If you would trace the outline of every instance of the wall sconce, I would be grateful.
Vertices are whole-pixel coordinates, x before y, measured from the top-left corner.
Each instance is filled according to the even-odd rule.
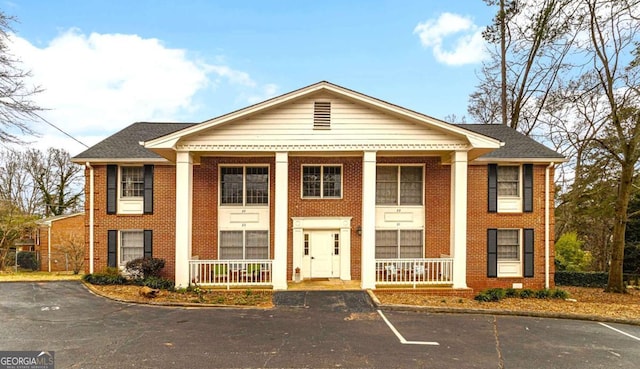
[[[356,231],[359,236],[363,235],[362,234],[362,228],[359,224],[356,228]]]

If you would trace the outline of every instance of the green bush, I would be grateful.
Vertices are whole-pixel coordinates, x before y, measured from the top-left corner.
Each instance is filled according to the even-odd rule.
[[[568,292],[565,291],[560,289],[554,289],[552,290],[551,291],[551,298],[556,299],[567,299],[569,296]]]
[[[166,290],[173,291],[175,287],[174,281],[164,278],[152,276],[141,280],[139,284],[145,286],[156,289],[161,289]]]
[[[529,298],[535,296],[535,291],[530,289],[521,289],[519,293],[520,298],[524,298],[522,299]]]
[[[128,284],[128,280],[123,276],[119,274],[107,273],[100,273],[88,274],[83,277],[83,280],[89,283],[97,285],[121,285]]]
[[[587,287],[606,287],[608,280],[608,273],[604,272],[580,272],[560,271],[556,271],[554,279],[556,285]]]
[[[548,289],[542,289],[535,292],[535,297],[539,299],[546,299],[550,298],[552,294],[550,290]]]
[[[516,298],[520,296],[520,294],[519,290],[512,288],[508,288],[505,292],[505,297],[510,298]]]
[[[160,277],[160,271],[164,268],[165,264],[165,260],[160,258],[137,258],[126,263],[125,268],[126,272],[134,278],[141,279],[145,279],[149,277]]]
[[[38,261],[37,261],[35,252],[19,252],[17,258],[17,262],[19,267],[23,269],[28,269],[34,271],[39,269]]]
[[[491,288],[493,289],[488,289],[481,292],[481,293],[474,297],[475,300],[483,302],[492,302],[499,301],[505,297],[506,293],[504,289],[500,288]]]

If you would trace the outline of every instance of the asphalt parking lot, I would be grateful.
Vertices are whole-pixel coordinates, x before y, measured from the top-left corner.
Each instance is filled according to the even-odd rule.
[[[276,296],[277,307],[270,309],[198,308],[159,307],[121,303],[94,296],[78,282],[50,282],[46,283],[0,283],[0,350],[55,350],[57,368],[403,368],[637,368],[640,361],[640,327],[617,324],[602,325],[596,322],[486,315],[433,314],[403,311],[378,311],[363,295],[344,292],[297,292]]]

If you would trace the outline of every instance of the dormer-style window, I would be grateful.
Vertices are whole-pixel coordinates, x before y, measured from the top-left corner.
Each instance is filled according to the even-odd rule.
[[[331,123],[331,103],[324,101],[315,101],[314,104],[314,129],[330,129]]]

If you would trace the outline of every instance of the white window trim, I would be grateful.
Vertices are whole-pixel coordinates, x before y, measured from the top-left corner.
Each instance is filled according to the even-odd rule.
[[[142,255],[139,257],[144,257],[144,229],[125,229],[118,231],[117,248],[117,264],[119,268],[124,270],[126,263],[122,261],[123,254],[122,247],[123,247],[122,242],[122,234],[127,232],[131,232],[142,233]]]
[[[117,208],[117,214],[144,214],[144,196],[133,196],[127,197],[123,196],[122,189],[122,168],[131,167],[142,168],[143,172],[143,187],[144,185],[144,165],[118,165],[117,170],[117,199],[118,203]],[[143,193],[144,195],[144,188]]]
[[[406,258],[400,258],[400,250],[402,246],[400,243],[401,239],[401,231],[420,231],[422,235],[421,239],[422,243],[422,247],[421,256],[414,259],[424,258],[426,246],[426,233],[424,229],[420,228],[376,228],[376,232],[379,231],[396,231],[396,242],[397,242],[395,259],[408,259]],[[374,245],[374,249],[377,248],[377,245]],[[375,249],[374,252],[375,255]]]
[[[497,234],[501,231],[514,230],[518,231],[518,243],[519,241],[518,250],[519,260],[500,260],[497,251],[498,246],[497,241],[500,236],[496,235],[496,248],[497,270],[497,277],[502,278],[518,278],[523,276],[523,264],[524,258],[523,251],[524,253],[523,244],[523,229],[519,228],[497,228]]]
[[[426,164],[420,164],[410,163],[406,164],[392,163],[378,163],[376,167],[386,166],[387,167],[394,167],[398,168],[398,179],[397,177],[398,190],[396,196],[396,204],[377,204],[376,200],[376,207],[412,208],[421,208],[425,206],[425,194],[426,172]],[[422,177],[421,200],[421,204],[407,205],[400,205],[400,190],[401,186],[400,169],[402,167],[422,167]],[[376,181],[376,187],[377,185],[377,179]]]
[[[218,190],[218,203],[219,207],[228,208],[269,208],[271,200],[270,173],[270,164],[218,164],[218,178],[217,182]],[[243,204],[224,204],[222,201],[222,168],[232,168],[235,167],[243,167]],[[255,168],[267,168],[267,204],[247,204],[246,181],[246,170],[248,167]]]
[[[310,200],[338,200],[343,199],[344,193],[344,169],[343,164],[302,164],[300,174],[301,181],[300,192],[301,199]],[[324,197],[324,167],[340,167],[340,197]],[[304,167],[320,167],[321,174],[320,183],[320,197],[312,196],[304,196]]]
[[[523,179],[523,164],[507,164],[503,165],[499,164],[498,167],[518,167],[518,196],[509,196],[499,195],[499,191],[497,189],[497,213],[521,213],[523,209],[522,208],[522,204],[524,188]],[[496,182],[499,189],[499,168],[496,174]]]
[[[224,229],[218,231],[218,260],[233,260],[231,259],[220,259],[221,253],[221,232],[242,232],[243,241],[242,252],[243,255],[241,260],[255,260],[253,259],[246,259],[246,248],[247,247],[246,243],[247,241],[246,236],[246,232],[257,231],[267,232],[267,259],[257,259],[260,260],[271,260],[271,247],[270,234],[269,230],[263,229]]]

